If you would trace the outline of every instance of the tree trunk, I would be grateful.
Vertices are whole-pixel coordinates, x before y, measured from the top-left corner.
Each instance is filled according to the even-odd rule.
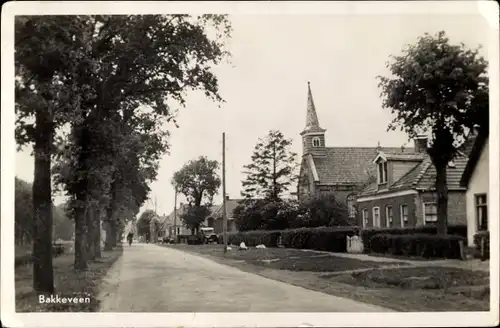
[[[110,235],[111,239],[110,238],[111,244],[111,245],[113,248],[116,247],[117,231],[117,225],[116,220],[112,220],[110,225],[111,231]]]
[[[110,238],[111,229],[110,228],[109,217],[108,220],[104,222],[105,230],[106,234],[105,236],[104,251],[110,251],[112,250],[112,246]]]
[[[87,231],[86,245],[87,253],[87,259],[91,261],[95,261],[95,251],[94,247],[95,233],[94,210],[93,206],[90,206],[87,211],[86,215]]]
[[[447,216],[448,198],[447,179],[446,174],[447,168],[447,164],[439,165],[439,167],[436,166],[436,185],[437,199],[437,235],[447,235],[448,220]]]
[[[101,258],[101,209],[97,207],[96,211],[95,224],[94,245],[95,257],[96,259]]]
[[[78,270],[83,270],[87,269],[86,238],[87,233],[86,228],[86,208],[80,206],[75,209],[75,234],[74,249],[75,253],[74,260],[74,268]]]
[[[33,199],[34,222],[33,229],[33,286],[36,291],[41,292],[54,293],[54,285],[52,255],[52,210],[51,187],[51,150],[53,138],[52,123],[49,116],[48,110],[37,112],[35,117],[37,134],[34,146],[34,155],[35,159],[34,168],[34,180],[32,189]]]

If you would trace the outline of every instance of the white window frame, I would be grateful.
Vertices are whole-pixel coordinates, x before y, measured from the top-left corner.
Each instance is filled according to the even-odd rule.
[[[312,140],[312,144],[313,148],[317,148],[321,147],[321,139],[318,137],[313,137]],[[315,142],[317,142],[317,145],[315,145]]]
[[[372,219],[373,227],[380,228],[380,222],[381,224],[380,215],[380,207],[377,206],[372,208]],[[378,216],[378,223],[376,226],[375,222],[376,224],[375,218],[376,218],[375,214],[375,210],[377,210]]]
[[[363,210],[362,208],[362,224],[363,228],[366,228],[366,226],[368,222],[368,216],[369,218],[368,214],[368,212],[369,214],[368,209],[364,208]]]
[[[379,184],[383,184],[387,183],[387,176],[388,172],[387,161],[380,161],[377,165],[377,170],[378,182]]]
[[[489,229],[488,224],[489,226],[488,217],[488,197],[486,193],[477,193],[479,194],[474,194],[474,199],[475,215],[475,219],[476,231],[488,231]],[[487,227],[486,230],[484,230],[480,228],[479,215],[479,209],[481,208],[485,208],[486,210],[486,223]],[[478,201],[480,197],[485,197],[485,202],[480,204],[479,205]]]
[[[422,212],[423,214],[423,221],[424,225],[433,223],[437,223],[438,218],[437,209],[437,202],[425,202],[422,204],[423,208]],[[436,209],[436,219],[433,221],[431,221],[427,222],[426,216],[426,205],[435,205]]]
[[[407,216],[406,214],[407,219],[406,221],[410,221],[408,220],[409,216],[409,208],[407,204],[401,204],[400,207],[400,218],[401,228],[404,228],[407,222],[405,222],[404,217],[404,213],[403,208],[407,208]]]
[[[386,227],[389,228],[392,226],[394,214],[392,205],[386,205],[385,209],[386,209],[385,213],[386,217]],[[391,209],[391,214],[392,214],[390,218],[392,219],[389,222],[389,209]]]

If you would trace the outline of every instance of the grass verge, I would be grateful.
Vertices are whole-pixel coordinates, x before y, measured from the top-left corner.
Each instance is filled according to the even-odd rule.
[[[341,258],[319,253],[287,249],[252,249],[248,251],[234,250],[224,255],[221,245],[203,245],[199,246],[175,245],[169,247],[203,255],[219,263],[228,265],[275,280],[317,291],[404,312],[439,311],[489,311],[489,272],[474,272],[462,269],[433,266],[396,266],[389,269],[383,266],[388,265],[394,266],[395,263],[372,262]],[[286,265],[276,264],[281,261],[269,262],[261,262],[273,258],[287,259],[296,263],[291,269]],[[315,270],[304,270],[311,268]],[[376,264],[371,268],[367,267]],[[354,272],[349,270],[359,270]]]
[[[119,246],[112,251],[106,252],[102,252],[102,257],[94,262],[89,263],[89,268],[84,271],[78,271],[73,269],[74,253],[65,253],[53,260],[55,291],[54,296],[70,298],[84,298],[77,303],[41,303],[36,292],[32,288],[32,265],[24,265],[15,268],[16,311],[17,312],[94,312],[98,310],[99,304],[98,296],[99,290],[99,285],[109,269],[122,254],[123,248]]]

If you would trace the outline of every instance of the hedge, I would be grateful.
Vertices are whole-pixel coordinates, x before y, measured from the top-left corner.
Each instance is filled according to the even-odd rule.
[[[482,258],[483,259],[489,259],[490,251],[490,236],[489,231],[482,231],[480,232],[479,232],[473,236],[473,240],[476,247],[476,250],[477,256]],[[484,238],[485,242],[485,250],[484,254],[481,254],[481,242]]]
[[[461,259],[462,255],[460,245],[461,240],[465,245],[465,238],[460,236],[452,235],[443,236],[430,234],[391,234],[383,233],[372,236],[370,242],[371,250],[376,253],[409,256],[417,256],[427,258],[436,258]]]
[[[321,227],[319,228],[304,228],[281,230],[264,231],[260,230],[232,233],[228,233],[228,243],[238,245],[243,241],[248,246],[253,247],[263,243],[267,247],[277,247],[279,237],[281,236],[282,245],[287,248],[304,249],[338,252],[346,252],[347,242],[346,237],[355,235],[359,229],[356,227]],[[219,243],[223,243],[223,235],[219,233]]]
[[[228,244],[238,245],[244,241],[247,246],[254,247],[261,244],[265,245],[267,247],[277,247],[278,239],[282,232],[278,230],[251,230],[253,231],[237,232],[227,233],[228,239]],[[218,234],[218,240],[219,244],[223,244],[223,234]]]
[[[282,240],[283,246],[287,248],[306,249],[326,251],[337,252],[347,252],[347,236],[351,236],[355,235],[358,229],[357,227],[322,227],[320,228],[304,228],[285,230],[282,234]]]
[[[437,228],[434,226],[423,226],[425,227],[409,228],[369,228],[361,230],[360,236],[363,242],[364,250],[365,253],[369,253],[372,251],[371,248],[370,241],[372,237],[378,234],[391,234],[404,235],[409,234],[413,235],[418,234],[422,234],[437,235]],[[448,226],[448,235],[459,236],[465,238],[467,237],[467,225],[457,225],[455,226]]]

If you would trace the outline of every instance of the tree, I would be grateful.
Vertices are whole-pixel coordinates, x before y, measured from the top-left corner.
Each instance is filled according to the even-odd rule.
[[[251,157],[252,163],[244,166],[247,177],[242,183],[244,191],[241,194],[246,198],[264,198],[270,200],[277,201],[281,199],[283,193],[287,191],[291,185],[297,178],[294,173],[298,165],[295,160],[296,154],[290,151],[292,143],[291,139],[285,139],[282,133],[272,129],[265,138],[259,140]]]
[[[474,50],[467,49],[464,44],[451,45],[444,32],[439,32],[435,37],[426,34],[413,45],[408,45],[401,56],[391,56],[392,62],[386,64],[393,76],[389,77],[378,77],[382,91],[383,107],[389,109],[396,115],[387,129],[394,130],[398,127],[412,138],[423,133],[430,135],[427,151],[437,171],[435,185],[437,196],[438,234],[447,234],[447,205],[448,201],[446,172],[448,163],[456,156],[459,147],[476,124],[487,127],[488,123],[488,79],[486,75],[487,63],[478,53],[478,49]]]
[[[339,202],[333,194],[321,194],[315,197],[308,198],[304,201],[300,203],[298,210],[300,214],[294,224],[301,227],[341,226],[349,226],[348,210],[347,207],[343,202]]]
[[[172,183],[175,187],[177,191],[184,195],[187,199],[189,205],[188,209],[181,217],[185,225],[191,229],[192,234],[198,230],[199,226],[205,219],[209,212],[209,208],[213,202],[213,198],[217,193],[221,183],[220,179],[216,172],[219,168],[218,162],[214,160],[208,160],[207,157],[201,156],[198,159],[189,161],[178,171],[174,173]]]
[[[137,232],[139,236],[144,236],[147,241],[149,241],[151,237],[150,234],[150,226],[151,220],[155,218],[156,214],[153,210],[147,210],[142,213],[137,222]]]
[[[298,203],[294,200],[284,200],[274,201],[263,199],[246,199],[237,206],[233,212],[237,226],[240,231],[257,230],[282,230],[290,228],[295,221],[298,214]]]
[[[15,241],[16,245],[30,244],[33,240],[32,236],[33,224],[33,212],[32,208],[33,204],[32,193],[32,185],[16,177],[15,180]]]
[[[33,143],[35,151],[34,210],[36,216],[34,252],[37,256],[34,265],[34,289],[53,292],[53,282],[51,248],[51,208],[50,161],[54,151],[54,135],[58,128],[69,123],[72,129],[74,147],[67,157],[73,177],[68,179],[73,185],[67,187],[73,199],[75,226],[75,267],[85,269],[84,246],[92,253],[92,230],[100,215],[96,214],[106,201],[97,196],[108,194],[106,181],[112,180],[108,174],[99,174],[110,165],[95,166],[95,159],[105,162],[107,153],[114,164],[123,158],[115,154],[121,143],[108,143],[109,137],[96,142],[96,132],[105,130],[121,119],[125,122],[140,118],[138,107],[148,107],[156,116],[155,127],[173,119],[175,111],[169,107],[169,101],[185,106],[185,92],[190,89],[202,90],[211,100],[222,101],[218,91],[217,79],[211,71],[228,53],[224,49],[224,41],[230,34],[231,28],[225,16],[207,15],[196,17],[185,15],[153,15],[131,16],[57,16],[19,17],[16,22],[16,111],[17,117],[16,136],[19,144]],[[113,197],[119,195],[120,201],[111,200],[112,206],[108,206],[110,246],[115,244],[119,228],[124,224],[116,210],[126,211],[126,216],[137,211],[137,201],[128,202],[133,208],[124,205],[130,198],[129,186],[115,183],[109,192]],[[212,38],[205,28],[213,26],[215,33]],[[137,199],[143,199],[144,192],[140,191]],[[162,149],[157,149],[155,154],[162,154]],[[152,177],[151,171],[144,176]],[[136,169],[142,173],[145,168]]]
[[[83,33],[87,29],[85,20],[80,16],[17,16],[15,22],[15,82],[16,140],[19,146],[32,143],[34,150],[33,213],[34,220],[33,233],[33,282],[35,291],[53,293],[52,241],[51,160],[55,130],[66,122],[71,121],[79,107],[72,79],[74,71],[74,63],[79,60],[88,40]]]

